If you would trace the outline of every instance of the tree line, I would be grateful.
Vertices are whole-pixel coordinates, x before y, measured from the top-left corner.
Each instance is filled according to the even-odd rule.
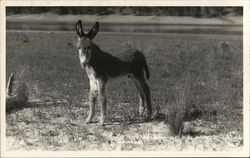
[[[7,7],[6,11],[6,15],[19,14],[33,14],[48,13],[52,13],[60,15],[70,14],[75,15],[75,14],[98,15],[110,15],[114,14],[123,15],[148,16],[181,16],[204,17],[216,17],[228,15],[237,16],[242,16],[243,14],[243,8],[241,7]]]

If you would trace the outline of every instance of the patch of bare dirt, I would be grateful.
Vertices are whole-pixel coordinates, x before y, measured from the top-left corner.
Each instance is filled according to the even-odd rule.
[[[28,108],[21,110],[17,113],[13,113],[8,116],[7,131],[7,150],[57,150],[80,151],[84,150],[119,151],[124,151],[131,150],[136,151],[140,150],[147,151],[224,151],[241,150],[243,145],[243,139],[239,132],[235,131],[231,131],[225,134],[219,134],[216,126],[211,123],[198,120],[191,122],[186,122],[184,126],[184,133],[182,137],[173,136],[169,129],[169,126],[166,122],[154,121],[146,123],[135,123],[129,124],[117,122],[110,122],[105,127],[101,126],[97,123],[88,124],[84,124],[84,119],[80,117],[78,118],[68,115],[62,115],[58,112],[65,110],[61,107],[52,107],[48,109]],[[196,132],[197,135],[190,135],[190,131]],[[78,111],[83,111],[81,107]],[[49,113],[48,111],[54,111],[53,113]]]

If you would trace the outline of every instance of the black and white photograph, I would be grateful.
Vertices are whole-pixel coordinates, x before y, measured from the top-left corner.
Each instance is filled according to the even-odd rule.
[[[249,39],[249,34],[245,35],[245,26],[249,26],[249,22],[244,21],[247,8],[242,1],[237,4],[216,5],[212,3],[208,5],[155,5],[118,4],[93,5],[82,3],[73,3],[65,1],[65,5],[30,3],[19,5],[2,3],[1,26],[1,79],[1,142],[1,148],[7,158],[12,152],[17,157],[19,152],[39,152],[38,156],[43,156],[43,152],[91,152],[96,156],[105,156],[96,154],[106,152],[112,153],[119,152],[131,153],[138,152],[141,156],[148,152],[152,155],[158,152],[158,156],[169,156],[163,153],[181,153],[185,156],[199,153],[220,154],[238,153],[242,156],[249,155],[249,120],[249,83],[245,83],[245,78],[249,71],[245,65],[245,57],[249,58],[249,46],[245,45],[245,39]]]

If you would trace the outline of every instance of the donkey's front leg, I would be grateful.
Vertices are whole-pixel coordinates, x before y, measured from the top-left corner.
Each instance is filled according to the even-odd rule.
[[[101,110],[100,125],[102,125],[102,127],[105,123],[106,117],[106,97],[105,93],[106,83],[104,80],[99,79],[98,82],[98,98],[101,106]]]
[[[95,107],[97,96],[97,90],[98,92],[97,88],[96,81],[90,80],[90,85],[89,100],[89,113],[87,119],[86,118],[86,123],[91,123],[92,120],[95,114]]]

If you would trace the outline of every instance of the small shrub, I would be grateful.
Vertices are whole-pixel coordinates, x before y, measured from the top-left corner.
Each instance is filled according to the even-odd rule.
[[[23,105],[28,101],[28,97],[29,93],[28,86],[29,68],[30,67],[22,67],[22,69],[17,73],[16,82],[16,91],[14,95],[12,94],[11,93],[13,84],[8,84],[7,91],[6,105],[6,109],[10,109],[12,107],[17,105],[19,106]],[[12,77],[12,81],[13,83],[13,79]]]
[[[183,127],[183,123],[185,118],[185,110],[177,106],[175,107],[174,108],[170,110],[168,117],[168,122],[170,126],[170,131],[175,135],[181,136],[182,134]]]
[[[219,52],[222,58],[223,57],[229,57],[231,55],[231,51],[230,47],[231,47],[229,42],[225,41],[221,41],[223,42],[220,42],[218,48],[219,46]]]
[[[28,80],[29,74],[28,76],[29,70],[29,68],[27,67],[23,67],[18,75],[17,86],[17,97],[23,98],[24,101],[27,101],[28,99],[29,92],[28,87]]]

